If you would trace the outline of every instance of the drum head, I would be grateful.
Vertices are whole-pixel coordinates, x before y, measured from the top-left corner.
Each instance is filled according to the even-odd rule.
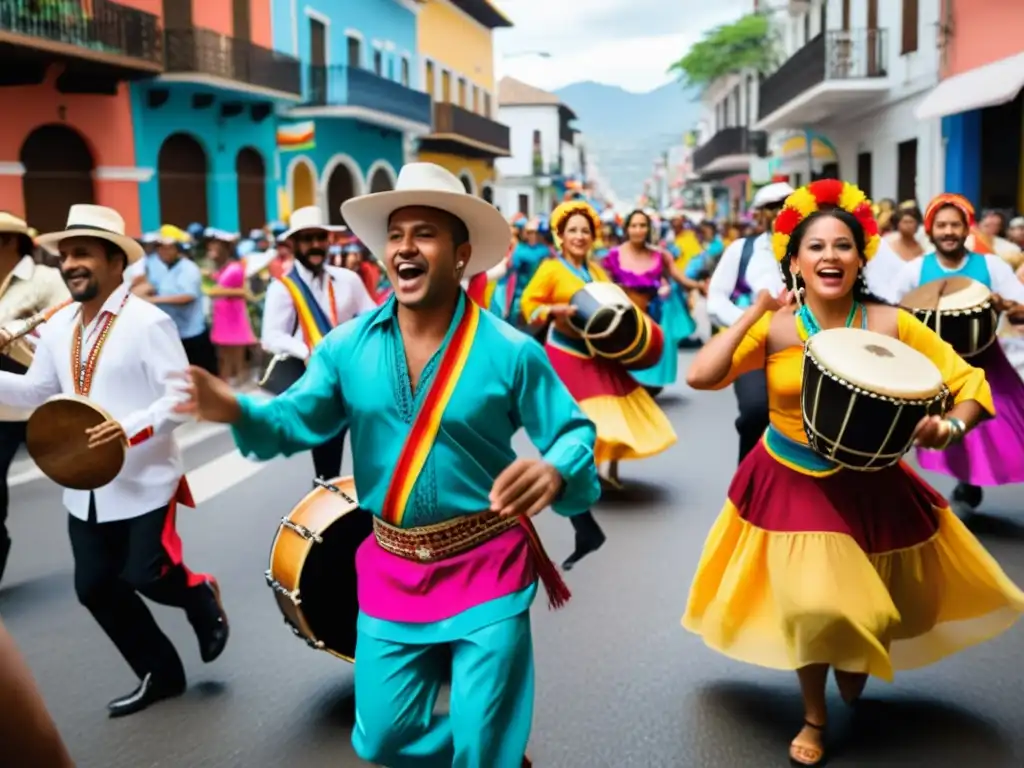
[[[576,308],[576,313],[569,318],[570,325],[582,334],[590,323],[590,334],[600,334],[606,332],[616,316],[613,309],[632,306],[632,302],[624,290],[614,283],[601,282],[589,284],[575,293],[570,300],[570,304]],[[607,322],[589,322],[603,310],[607,310]]]
[[[127,447],[126,441],[115,441],[94,449],[89,449],[86,429],[97,426],[113,417],[88,399],[77,395],[57,395],[37,408],[28,421],[26,431],[26,446],[29,454],[43,473],[56,483],[66,488],[78,490],[94,490],[109,484],[120,472],[124,464]]]
[[[870,331],[852,328],[838,328],[819,332],[808,340],[807,353],[824,369],[852,385],[876,394],[907,400],[920,400],[932,397],[940,392],[944,382],[940,371],[928,357],[895,338]]]
[[[948,311],[969,309],[984,304],[991,296],[991,292],[984,284],[969,278],[957,276],[934,281],[922,286],[906,294],[900,302],[903,307],[912,310],[931,310]]]
[[[323,542],[313,545],[304,563],[299,584],[301,600],[300,610],[313,633],[331,651],[347,659],[355,659],[356,627],[359,610],[355,558],[357,549],[373,532],[373,518],[369,512],[357,508],[341,516],[320,533]]]

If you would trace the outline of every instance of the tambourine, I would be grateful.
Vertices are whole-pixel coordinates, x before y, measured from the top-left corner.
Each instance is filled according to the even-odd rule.
[[[114,419],[110,414],[86,398],[78,395],[64,394],[52,397],[34,411],[26,426],[26,445],[28,453],[42,472],[57,484],[69,489],[90,491],[103,487],[115,479],[123,467],[128,447],[127,439],[112,441],[96,448],[89,448],[86,430]]]

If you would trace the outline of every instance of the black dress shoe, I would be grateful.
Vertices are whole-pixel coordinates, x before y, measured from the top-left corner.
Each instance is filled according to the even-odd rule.
[[[140,683],[137,689],[128,695],[115,699],[108,704],[108,713],[111,718],[121,717],[137,713],[162,700],[182,695],[187,687],[184,680],[169,682],[160,680],[151,673],[147,673]]]
[[[227,617],[221,602],[219,586],[215,580],[211,579],[197,587],[197,607],[191,612],[190,619],[197,636],[202,661],[206,663],[212,662],[221,655],[225,648],[229,637],[229,626]]]
[[[965,483],[958,483],[954,490],[952,495],[953,501],[961,503],[971,510],[976,509],[983,502],[983,491],[981,487],[972,485]]]
[[[575,551],[563,562],[562,567],[565,571],[569,571],[583,558],[599,549],[606,542],[606,536],[589,510],[581,515],[576,515],[569,518],[575,530]]]

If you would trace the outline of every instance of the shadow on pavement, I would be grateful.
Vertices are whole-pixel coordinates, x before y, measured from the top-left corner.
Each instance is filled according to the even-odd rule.
[[[1024,525],[1009,517],[998,514],[991,514],[974,512],[963,517],[963,521],[967,528],[978,537],[989,536],[1000,539],[1014,541],[1024,541]]]
[[[7,621],[26,612],[35,612],[41,610],[42,606],[58,601],[75,600],[73,592],[73,574],[69,571],[46,574],[47,575],[0,586],[0,612]]]
[[[596,506],[602,509],[613,509],[621,507],[628,507],[635,510],[640,505],[657,505],[667,500],[670,495],[669,489],[663,485],[651,483],[640,480],[633,480],[623,477],[622,482],[625,487],[621,490],[606,487],[602,489],[602,494]],[[652,509],[643,509],[644,514],[650,514]]]

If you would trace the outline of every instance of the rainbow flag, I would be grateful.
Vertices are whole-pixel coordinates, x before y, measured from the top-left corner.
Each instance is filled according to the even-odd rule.
[[[276,140],[279,151],[305,151],[315,148],[315,123],[311,120],[291,124],[278,126],[276,134]]]

